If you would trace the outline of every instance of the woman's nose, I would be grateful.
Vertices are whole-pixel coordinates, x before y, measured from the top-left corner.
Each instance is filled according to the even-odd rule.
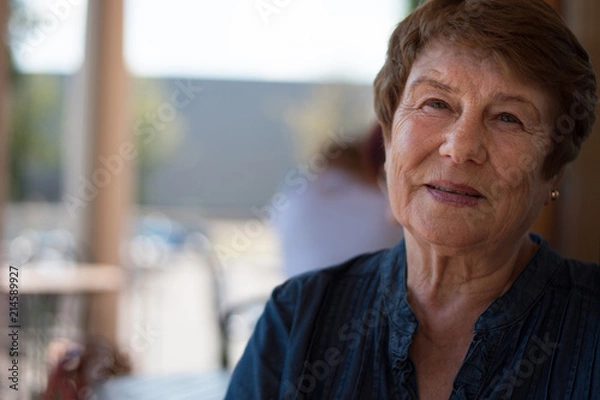
[[[487,153],[484,144],[485,127],[481,120],[475,117],[462,114],[448,129],[444,134],[444,140],[439,150],[441,155],[445,157],[450,157],[452,161],[459,164],[471,161],[477,164],[482,164],[486,161]]]

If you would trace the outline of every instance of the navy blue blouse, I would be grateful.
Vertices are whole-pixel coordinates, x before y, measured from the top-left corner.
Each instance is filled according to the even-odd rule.
[[[338,266],[293,278],[275,289],[240,361],[234,371],[226,399],[418,399],[415,370],[409,356],[409,347],[419,324],[407,301],[405,244],[402,240],[395,248],[357,257]],[[598,265],[563,259],[541,238],[532,234],[532,239],[540,245],[535,255],[507,292],[492,303],[477,320],[469,349],[454,381],[451,399],[600,399],[600,269]]]

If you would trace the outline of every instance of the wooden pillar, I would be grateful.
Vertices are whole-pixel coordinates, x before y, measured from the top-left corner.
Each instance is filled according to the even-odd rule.
[[[91,152],[91,164],[86,178],[95,193],[87,207],[87,217],[84,231],[89,247],[88,262],[121,266],[120,246],[125,237],[130,208],[131,174],[131,162],[134,149],[128,136],[127,112],[128,104],[128,80],[124,65],[123,48],[123,0],[105,0],[88,2],[88,27],[86,44],[85,79],[85,103],[87,119],[85,123],[90,136]],[[116,343],[117,327],[117,294],[100,294],[91,296],[88,325],[88,334],[97,335]]]
[[[598,118],[590,137],[583,145],[582,150],[577,160],[572,164],[567,173],[559,202],[560,209],[559,228],[560,245],[559,250],[566,256],[592,261],[600,262],[600,162],[598,156],[600,152],[600,118]],[[600,26],[598,22],[600,18],[600,2],[596,0],[569,0],[563,4],[565,18],[570,27],[580,40],[589,53],[597,75],[600,79]]]

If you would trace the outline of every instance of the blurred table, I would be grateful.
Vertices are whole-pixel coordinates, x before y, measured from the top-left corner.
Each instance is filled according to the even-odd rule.
[[[94,390],[96,400],[112,400],[116,399],[123,400],[131,399],[140,400],[222,400],[225,395],[230,377],[230,373],[226,371],[216,371],[211,373],[193,374],[185,374],[156,377],[138,376],[119,377],[110,380]]]
[[[18,267],[18,281],[17,285],[19,294],[65,294],[82,293],[86,294],[100,292],[116,292],[122,287],[124,279],[122,268],[116,266],[100,264],[80,264],[64,266],[47,266],[41,263],[33,263]],[[1,282],[1,290],[5,292],[9,291],[9,272],[17,270],[13,267],[7,267],[0,278]]]

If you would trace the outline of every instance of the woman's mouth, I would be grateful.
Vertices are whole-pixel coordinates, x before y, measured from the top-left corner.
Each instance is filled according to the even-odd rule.
[[[429,188],[449,193],[457,194],[461,195],[474,197],[478,198],[482,198],[485,197],[478,192],[474,190],[469,191],[454,189],[436,185],[425,185]]]
[[[429,194],[437,201],[443,203],[458,206],[476,206],[480,200],[485,198],[480,192],[467,185],[457,184],[449,182],[439,183],[430,183],[425,185]]]

